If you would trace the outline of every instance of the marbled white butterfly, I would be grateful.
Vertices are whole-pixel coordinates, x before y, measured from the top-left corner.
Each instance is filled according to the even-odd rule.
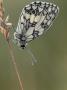
[[[22,11],[20,16],[19,19],[16,31],[14,34],[14,38],[17,42],[18,45],[24,49],[28,43],[29,42],[34,39],[38,37],[44,33],[42,32],[45,32],[50,26],[58,14],[59,10],[59,7],[56,5],[52,3],[46,2],[37,1],[30,3],[30,4],[25,6]]]

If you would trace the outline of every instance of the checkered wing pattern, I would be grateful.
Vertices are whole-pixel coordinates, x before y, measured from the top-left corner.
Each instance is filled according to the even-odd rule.
[[[15,38],[21,47],[25,47],[26,44],[30,41],[37,37],[38,37],[43,34],[43,32],[47,30],[49,28],[53,21],[56,17],[59,11],[59,7],[56,5],[52,3],[46,2],[37,1],[33,2],[28,5],[24,7],[22,11],[19,19],[17,28],[15,33],[14,34],[14,40]]]

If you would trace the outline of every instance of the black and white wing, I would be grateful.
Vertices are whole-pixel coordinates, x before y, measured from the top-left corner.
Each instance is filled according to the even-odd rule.
[[[37,37],[38,37],[43,34],[43,32],[47,30],[49,28],[53,21],[56,17],[57,16],[59,11],[59,7],[56,5],[52,3],[46,2],[36,1],[34,2],[33,2],[28,5],[24,7],[22,11],[19,19],[17,28],[15,33],[14,34],[14,39],[16,39],[20,46],[24,48],[28,42],[32,40]]]

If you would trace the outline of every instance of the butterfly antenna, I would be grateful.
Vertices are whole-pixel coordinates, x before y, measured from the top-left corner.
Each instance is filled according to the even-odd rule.
[[[38,62],[37,61],[37,60],[30,47],[29,46],[28,44],[27,51],[29,54],[30,56],[31,54],[32,60],[32,65],[33,65]]]
[[[20,76],[17,66],[16,62],[12,48],[12,46],[10,42],[8,41],[7,40],[8,44],[10,53],[14,67],[15,70],[17,75],[20,86],[21,90],[23,90],[23,86],[22,81],[20,77]]]

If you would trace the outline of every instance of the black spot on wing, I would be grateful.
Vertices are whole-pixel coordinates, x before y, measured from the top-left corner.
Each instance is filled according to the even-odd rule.
[[[33,35],[33,39],[39,36],[38,33],[39,35],[39,31],[35,31],[35,29],[32,34]]]

